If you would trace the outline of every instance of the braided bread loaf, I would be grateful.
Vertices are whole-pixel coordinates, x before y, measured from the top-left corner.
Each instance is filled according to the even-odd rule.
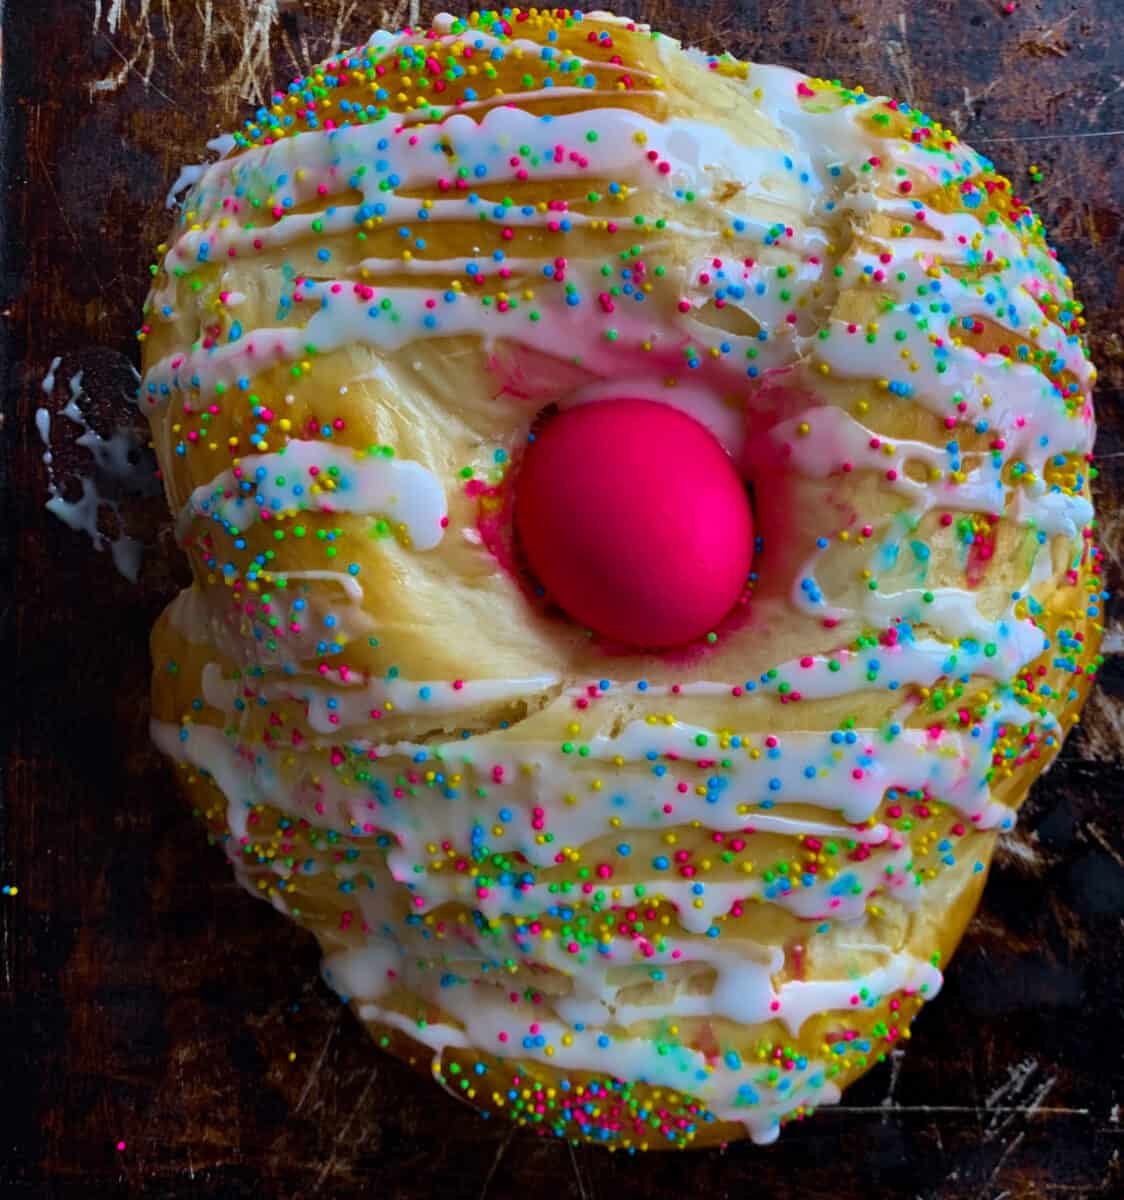
[[[1098,662],[1100,585],[1088,484],[1093,420],[1081,308],[1035,217],[985,159],[910,107],[788,70],[705,55],[616,17],[530,9],[439,18],[432,29],[378,34],[272,97],[196,184],[156,265],[143,325],[144,387],[169,501],[196,578],[154,630],[154,736],[243,884],[317,935],[328,979],[380,1041],[474,1104],[543,1131],[632,1150],[776,1137],[904,1040],[977,904],[995,841],[1075,720]],[[751,572],[728,614],[686,645],[622,647],[559,612],[529,571],[512,524],[527,441],[556,413],[625,396],[684,411],[721,445],[748,488],[756,533]],[[683,542],[712,518],[703,505],[673,539],[652,524],[638,595],[709,586]],[[689,469],[668,443],[652,478]],[[604,564],[579,581],[595,593]]]

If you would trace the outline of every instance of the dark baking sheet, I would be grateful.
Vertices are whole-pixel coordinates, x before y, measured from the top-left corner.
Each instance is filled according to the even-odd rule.
[[[593,1197],[1087,1198],[1124,1196],[1124,937],[1124,663],[1119,600],[1111,603],[1110,655],[1088,719],[1029,801],[1019,832],[1006,843],[942,997],[919,1018],[913,1047],[848,1092],[845,1105],[789,1130],[778,1147],[632,1159],[545,1141],[478,1118],[374,1048],[319,982],[311,941],[235,887],[216,851],[208,851],[146,739],[147,631],[180,570],[156,527],[134,531],[157,542],[135,587],[43,509],[46,481],[33,416],[49,362],[63,354],[60,379],[82,367],[93,398],[110,406],[129,363],[150,250],[168,228],[161,201],[171,181],[271,78],[287,78],[408,5],[350,0],[3,0],[3,362],[5,395],[2,644],[3,802],[0,884],[19,889],[0,896],[0,1196],[302,1197]],[[1124,252],[1124,0],[1020,0],[1009,15],[1003,0],[651,0],[630,10],[695,42],[892,92],[945,119],[998,162],[1042,214],[1081,290],[1102,372],[1099,504],[1112,584],[1119,587],[1124,546]]]

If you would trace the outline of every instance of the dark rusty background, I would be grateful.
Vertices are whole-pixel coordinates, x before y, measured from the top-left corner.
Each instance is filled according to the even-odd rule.
[[[402,21],[408,5],[359,0],[3,0],[3,375],[6,400],[0,717],[4,724],[0,883],[20,889],[0,900],[0,1197],[520,1197],[824,1197],[920,1200],[1124,1197],[1124,767],[1124,659],[1118,602],[1102,682],[1083,727],[1029,801],[1020,830],[1004,847],[977,917],[939,998],[920,1018],[911,1052],[876,1070],[835,1109],[788,1131],[778,1147],[631,1159],[544,1141],[479,1118],[374,1049],[318,980],[310,939],[236,888],[217,852],[208,850],[146,739],[147,631],[181,569],[154,512],[126,516],[153,545],[137,588],[43,510],[46,482],[32,417],[51,358],[64,355],[60,381],[83,366],[91,395],[109,405],[133,342],[151,248],[169,227],[162,199],[177,170],[267,89],[384,21]],[[995,159],[1042,214],[1085,300],[1102,373],[1099,508],[1116,587],[1124,554],[1124,234],[1124,0],[1020,0],[1009,15],[1003,0],[651,0],[630,10],[691,41],[893,93],[942,118]]]

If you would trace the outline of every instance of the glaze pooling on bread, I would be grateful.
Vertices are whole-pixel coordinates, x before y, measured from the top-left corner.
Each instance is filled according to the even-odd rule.
[[[154,733],[244,884],[317,933],[328,977],[385,1046],[428,1067],[455,1094],[541,1130],[629,1149],[772,1137],[844,1088],[904,1037],[974,909],[994,841],[1074,720],[1098,662],[1100,587],[1087,480],[1094,427],[1080,307],[1035,218],[985,160],[908,107],[785,70],[705,56],[615,17],[536,11],[439,18],[432,30],[380,35],[276,95],[196,183],[158,264],[143,328],[146,397],[167,490],[197,580],[154,631]],[[752,485],[759,545],[739,616],[681,654],[622,656],[535,605],[486,532],[503,520],[522,447],[540,410],[628,394],[678,405],[711,428]]]
[[[328,515],[340,512],[385,513],[419,551],[430,549],[440,541],[447,518],[445,495],[441,483],[417,463],[403,462],[379,453],[358,458],[353,450],[293,439],[280,453],[245,456],[237,467],[222,472],[217,478],[195,489],[179,514],[179,525],[188,529],[194,517],[212,518],[226,530],[241,533],[259,518],[269,519],[276,512],[318,510]],[[346,481],[346,487],[319,488],[315,496],[308,497],[311,468],[331,478],[333,471]],[[239,487],[243,480],[253,485],[245,492]]]

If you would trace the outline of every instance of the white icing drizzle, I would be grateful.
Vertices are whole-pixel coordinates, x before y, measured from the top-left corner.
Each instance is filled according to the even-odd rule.
[[[384,514],[405,527],[416,549],[429,550],[442,540],[447,511],[444,488],[432,473],[419,464],[378,454],[363,456],[346,447],[293,439],[280,452],[245,456],[237,469],[225,470],[209,483],[196,488],[179,515],[180,536],[185,536],[193,517],[208,517],[241,534],[261,517],[275,518],[302,511]]]
[[[610,984],[608,958],[593,963],[590,970],[570,977],[583,992],[556,1000],[560,1021],[542,1017],[534,1022],[536,1034],[522,1043],[522,1057],[571,1069],[600,1071],[607,1053],[601,1042],[606,1026],[622,1029],[647,1021],[654,1027],[648,1036],[612,1035],[611,1056],[628,1064],[621,1076],[690,1091],[706,1101],[716,1116],[742,1121],[759,1141],[775,1138],[777,1119],[802,1102],[820,1103],[837,1098],[837,1092],[824,1077],[824,1064],[814,1060],[803,1068],[795,1086],[776,1092],[748,1085],[739,1056],[727,1054],[717,1063],[680,1046],[653,1058],[650,1039],[667,1018],[720,1016],[743,1025],[768,1020],[778,1008],[789,1031],[795,1036],[809,1015],[853,1005],[860,993],[880,998],[906,989],[935,996],[941,985],[940,971],[907,955],[892,956],[887,965],[849,979],[789,982],[775,989],[770,978],[782,965],[778,951],[766,947],[738,946],[736,952],[721,951],[712,944],[695,943],[696,963],[718,971],[710,992],[658,991],[649,1004],[621,1002],[615,998],[629,986]],[[511,1024],[506,997],[479,972],[479,964],[463,958],[442,967],[456,974],[459,983],[442,991],[441,1008],[461,1025],[410,1021],[379,1002],[392,985],[406,985],[425,995],[429,979],[413,957],[375,937],[364,948],[330,954],[323,965],[326,980],[345,996],[361,999],[360,1017],[394,1026],[430,1047],[438,1058],[447,1047],[480,1046],[491,1050]],[[384,925],[388,914],[377,889],[363,896],[364,914],[372,929]],[[550,955],[558,969],[566,968],[564,952],[556,949]],[[638,968],[647,982],[653,967]]]
[[[937,739],[926,729],[903,729],[894,736],[874,730],[852,730],[828,740],[821,733],[791,732],[777,740],[776,753],[751,758],[746,748],[724,751],[731,764],[723,773],[726,784],[711,789],[705,798],[679,793],[678,782],[699,777],[700,737],[717,746],[718,734],[689,725],[633,721],[615,737],[597,736],[576,763],[550,743],[514,742],[500,733],[478,735],[469,742],[372,744],[358,739],[349,743],[356,751],[373,751],[368,793],[336,778],[316,779],[317,760],[283,771],[265,749],[240,765],[238,795],[268,802],[294,817],[315,810],[319,822],[345,832],[372,822],[396,834],[404,863],[426,858],[425,843],[449,838],[457,845],[470,845],[472,829],[494,825],[497,805],[512,813],[500,833],[489,836],[489,846],[522,854],[533,865],[545,868],[553,864],[557,844],[581,847],[620,830],[675,828],[684,818],[705,816],[707,829],[731,833],[754,823],[754,815],[803,804],[841,815],[850,825],[861,825],[874,814],[887,789],[928,792],[966,815],[977,828],[1011,827],[1011,811],[991,799],[985,776],[992,746],[990,737],[945,732]],[[467,786],[458,793],[455,808],[397,803],[392,784],[403,762],[427,763],[474,778],[503,781],[503,801],[475,799]],[[216,759],[229,758],[237,743],[210,726],[189,726],[184,738],[171,726],[157,730],[161,745],[174,756],[211,772]],[[587,793],[589,779],[611,761],[622,802],[610,807],[592,800],[557,807],[556,796]],[[553,842],[539,843],[533,832],[549,806]],[[848,787],[840,788],[839,774],[848,775]],[[753,812],[738,811],[748,800]],[[371,795],[379,800],[372,817]],[[666,769],[669,760],[683,765]]]
[[[330,688],[301,679],[274,681],[252,680],[252,695],[272,700],[293,699],[305,705],[309,727],[319,733],[341,734],[368,727],[373,710],[383,709],[398,715],[424,714],[444,717],[483,705],[504,703],[545,694],[558,684],[558,676],[546,675],[521,679],[471,680],[419,682],[398,678],[340,679]],[[231,712],[234,700],[246,687],[246,681],[227,680],[218,664],[212,662],[202,669],[202,694],[209,704],[223,712]]]
[[[44,448],[42,459],[47,469],[48,511],[73,530],[86,534],[96,551],[108,550],[117,571],[133,584],[138,580],[144,544],[125,532],[121,514],[121,501],[125,494],[154,495],[160,490],[154,476],[146,470],[141,455],[145,442],[134,429],[118,425],[105,439],[90,426],[79,402],[85,398],[82,371],[77,371],[68,380],[68,402],[56,413],[83,431],[73,441],[89,453],[92,464],[91,474],[76,476],[81,492],[77,499],[68,499],[57,477],[52,437],[52,410],[42,405],[35,412],[36,429]],[[55,356],[41,384],[44,395],[50,399],[54,393],[61,356]],[[104,533],[100,526],[100,513],[109,509],[114,515],[119,531],[113,536]]]
[[[180,196],[199,183],[206,173],[210,164],[201,163],[181,166],[179,174],[167,193],[165,205],[168,209],[174,208],[179,201]],[[205,146],[221,158],[234,149],[236,144],[233,135],[225,134],[208,141]]]
[[[859,467],[883,473],[888,485],[912,502],[910,512],[918,516],[934,508],[943,507],[967,511],[1000,511],[1004,506],[1004,494],[998,471],[992,469],[986,455],[967,456],[970,461],[980,460],[980,468],[969,472],[965,482],[946,481],[939,487],[930,479],[916,480],[907,473],[907,464],[918,463],[928,472],[946,467],[949,455],[928,443],[898,439],[882,439],[841,408],[822,406],[808,409],[797,417],[774,426],[759,453],[786,453],[785,464],[806,477],[820,479]],[[806,434],[797,432],[807,426]]]

